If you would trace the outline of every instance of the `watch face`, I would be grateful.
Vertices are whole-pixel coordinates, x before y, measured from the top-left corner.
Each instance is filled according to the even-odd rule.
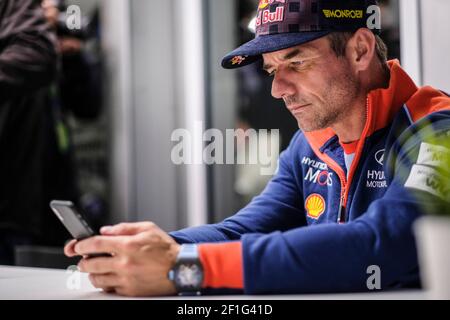
[[[193,263],[189,264],[188,262],[183,264],[179,265],[176,275],[175,281],[177,282],[179,286],[184,287],[200,287],[203,279],[203,273],[201,269],[197,264]]]

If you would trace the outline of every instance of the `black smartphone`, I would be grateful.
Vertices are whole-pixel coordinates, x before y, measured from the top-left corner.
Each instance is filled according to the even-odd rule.
[[[71,201],[54,200],[50,202],[50,207],[55,214],[72,236],[75,240],[82,240],[99,234],[91,228],[88,223],[83,217],[80,212]],[[90,254],[89,258],[105,256],[111,256],[110,254],[102,253],[97,253],[95,254]]]

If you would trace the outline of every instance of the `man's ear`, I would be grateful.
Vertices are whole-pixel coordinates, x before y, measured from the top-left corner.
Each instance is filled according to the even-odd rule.
[[[365,28],[359,28],[354,34],[350,40],[349,40],[347,53],[350,62],[354,68],[355,72],[364,71],[368,69],[374,57],[375,53],[376,39],[373,33],[369,29]]]

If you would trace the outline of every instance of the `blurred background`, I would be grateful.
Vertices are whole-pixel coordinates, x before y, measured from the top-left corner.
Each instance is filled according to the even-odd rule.
[[[60,254],[60,248],[69,237],[48,207],[50,199],[73,200],[94,226],[129,221],[151,220],[167,231],[189,226],[218,222],[238,211],[263,189],[270,176],[261,176],[255,165],[174,165],[171,160],[171,152],[175,143],[171,141],[171,133],[178,128],[192,128],[199,120],[205,128],[216,128],[222,131],[233,128],[280,129],[280,151],[286,148],[298,126],[282,103],[270,97],[271,80],[261,69],[261,65],[255,64],[233,71],[220,68],[221,58],[232,49],[254,37],[250,23],[256,12],[257,0],[68,0],[63,1],[43,1],[48,21],[53,24],[57,33],[61,58],[58,75],[49,89],[49,137],[54,142],[46,154],[44,189],[41,205],[34,213],[42,222],[41,232],[21,244],[15,251],[14,264],[57,267],[62,265],[56,260],[52,263],[29,257],[31,252],[42,254]],[[383,37],[388,46],[390,59],[399,59],[403,66],[419,85],[428,84],[449,92],[450,48],[447,19],[450,3],[446,0],[381,0]],[[82,15],[82,29],[75,31],[66,29],[66,8],[71,5],[78,5]]]

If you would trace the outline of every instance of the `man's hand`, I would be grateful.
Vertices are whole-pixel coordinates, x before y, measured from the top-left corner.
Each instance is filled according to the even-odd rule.
[[[101,228],[101,235],[78,242],[73,240],[65,246],[65,254],[70,257],[78,255],[85,256],[96,253],[111,253],[113,257],[85,258],[80,261],[79,267],[82,272],[90,273],[89,279],[96,288],[101,288],[107,292],[115,292],[121,295],[130,296],[152,296],[171,295],[176,293],[174,285],[166,276],[175,263],[180,247],[170,236],[154,224],[150,222],[128,224],[124,223],[111,227]]]
[[[58,48],[60,53],[64,55],[72,55],[79,54],[81,51],[83,47],[83,42],[80,40],[74,37],[60,37],[58,40]]]

